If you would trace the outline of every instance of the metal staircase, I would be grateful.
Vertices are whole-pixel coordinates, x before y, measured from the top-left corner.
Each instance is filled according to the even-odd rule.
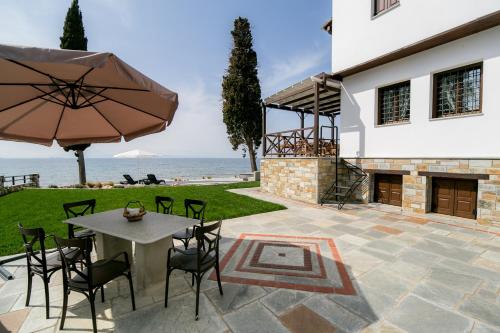
[[[361,168],[341,158],[339,162],[337,159],[336,166],[336,178],[332,184],[323,195],[321,199],[321,205],[329,203],[337,204],[339,211],[343,206],[349,200],[356,190],[363,182],[367,177],[367,175]]]

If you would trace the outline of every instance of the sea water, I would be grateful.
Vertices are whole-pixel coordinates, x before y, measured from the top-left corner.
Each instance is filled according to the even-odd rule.
[[[238,158],[153,158],[131,159],[103,158],[86,158],[86,167],[87,181],[111,181],[116,182],[124,180],[123,174],[129,174],[135,179],[144,179],[148,173],[155,174],[158,179],[173,179],[177,178],[188,179],[200,179],[208,177],[214,178],[225,177],[234,177],[250,171],[250,163],[248,159]],[[68,158],[4,159],[0,158],[0,175],[7,176],[12,176],[28,174],[40,174],[40,186],[45,187],[51,185],[69,185],[78,183],[78,164],[76,158]]]

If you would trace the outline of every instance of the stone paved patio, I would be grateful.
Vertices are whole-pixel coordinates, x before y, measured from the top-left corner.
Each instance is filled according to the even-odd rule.
[[[240,271],[230,269],[222,274],[244,279],[256,273],[254,283],[223,282],[224,296],[219,296],[215,281],[206,278],[202,285],[199,321],[194,321],[194,292],[190,285],[190,276],[175,272],[171,281],[169,308],[163,308],[163,284],[147,292],[136,292],[137,311],[132,312],[126,279],[111,283],[105,288],[106,299],[104,303],[97,302],[98,328],[104,332],[301,332],[472,332],[477,333],[500,332],[500,228],[475,225],[470,221],[435,215],[405,216],[393,207],[370,205],[348,205],[342,210],[297,203],[265,195],[254,189],[243,189],[236,192],[286,204],[290,209],[224,221],[223,230],[222,257],[226,257],[242,234],[266,234],[268,238],[258,240],[262,245],[259,253],[244,258],[236,253],[231,254],[244,259]],[[0,331],[39,332],[57,332],[62,300],[60,274],[51,283],[51,319],[45,320],[43,289],[40,279],[35,278],[31,306],[25,308],[26,272],[23,260],[6,266],[17,278],[7,282],[0,280]],[[281,285],[279,289],[262,280],[310,285],[313,278],[295,276],[299,270],[313,274],[320,272],[318,262],[303,249],[310,249],[310,254],[316,253],[315,244],[298,244],[308,238],[333,240],[338,258],[321,249],[327,279],[318,283],[339,287],[340,276],[330,263],[341,261],[354,292],[345,293],[318,291]],[[71,293],[70,308],[64,332],[91,332],[90,310],[87,301],[83,296]],[[295,243],[284,237],[293,246],[279,247],[276,242],[282,236],[296,236]],[[266,273],[244,272],[257,266]],[[276,271],[292,273],[278,275]]]

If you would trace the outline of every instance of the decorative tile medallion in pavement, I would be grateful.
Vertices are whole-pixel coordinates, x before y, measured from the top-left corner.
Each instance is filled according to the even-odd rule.
[[[315,292],[351,295],[356,294],[351,281],[333,239],[329,238],[290,236],[265,234],[242,233],[221,262],[221,281],[226,282],[301,290]],[[216,280],[215,271],[210,276],[210,280]]]

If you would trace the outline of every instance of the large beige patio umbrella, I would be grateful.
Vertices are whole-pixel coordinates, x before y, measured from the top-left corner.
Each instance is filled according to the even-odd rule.
[[[0,45],[0,139],[27,142],[51,146],[55,139],[61,147],[99,143],[120,142],[122,138],[126,141],[145,135],[162,131],[171,123],[178,105],[178,95],[145,76],[111,53],[103,53]]]

